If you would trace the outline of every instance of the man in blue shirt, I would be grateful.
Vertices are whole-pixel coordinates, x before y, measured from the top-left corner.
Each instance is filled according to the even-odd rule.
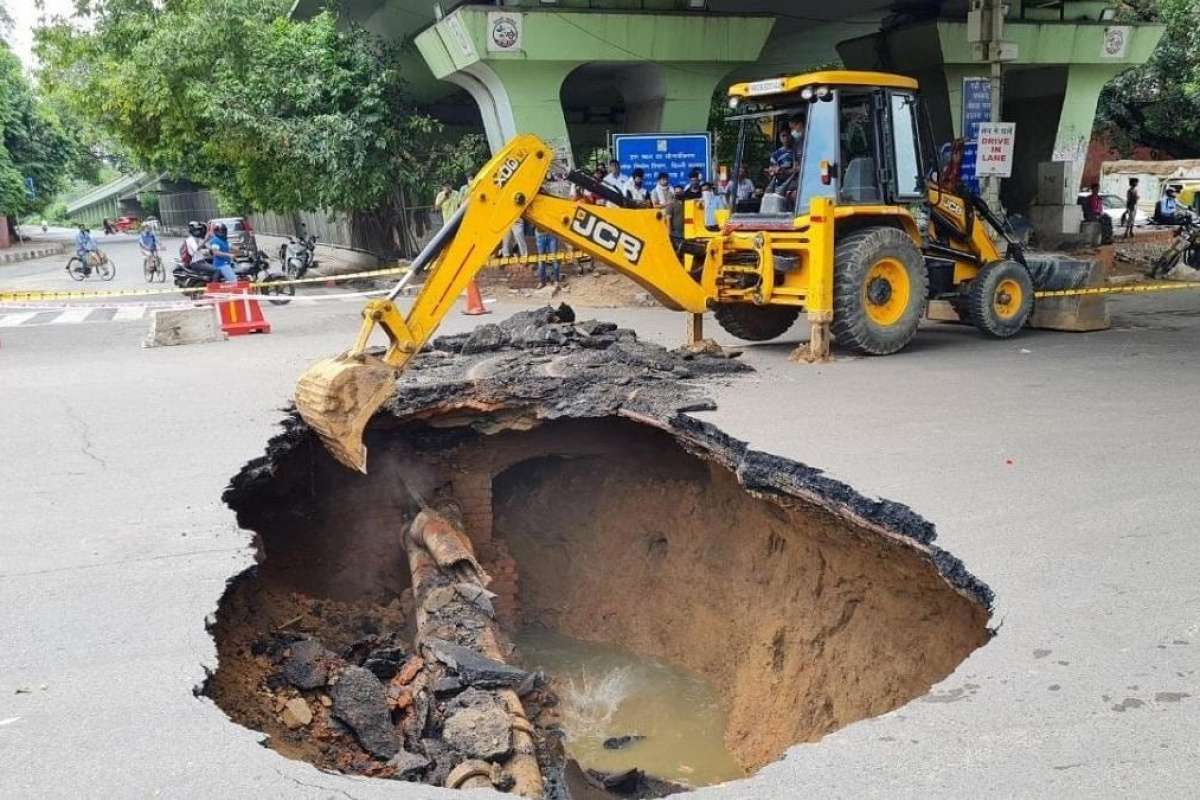
[[[82,262],[83,266],[84,274],[89,274],[91,268],[89,258],[90,253],[98,251],[97,246],[91,236],[89,230],[86,225],[81,224],[75,238],[76,250],[76,254]]]
[[[222,282],[236,282],[237,276],[232,266],[232,251],[227,238],[227,227],[223,224],[216,224],[213,229],[208,245],[213,257],[213,266]]]
[[[1176,191],[1174,187],[1168,187],[1162,199],[1156,204],[1154,217],[1153,221],[1157,224],[1166,225],[1173,225],[1182,224],[1188,219],[1189,215],[1178,203],[1176,199]]]
[[[148,223],[144,223],[141,228],[139,239],[139,244],[142,250],[147,254],[155,253],[158,250],[159,244],[157,237],[152,226]]]

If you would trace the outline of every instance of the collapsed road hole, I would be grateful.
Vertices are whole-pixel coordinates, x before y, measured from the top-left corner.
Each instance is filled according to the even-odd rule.
[[[933,542],[933,526],[902,505],[869,499],[803,465],[757,452],[677,410],[698,405],[673,365],[639,372],[615,394],[603,367],[574,371],[568,344],[543,372],[522,359],[506,372],[494,362],[439,356],[367,429],[372,472],[362,477],[335,464],[303,424],[291,419],[263,457],[237,475],[225,497],[260,545],[259,564],[230,583],[213,625],[220,663],[203,690],[237,723],[267,733],[267,744],[282,754],[337,771],[442,785],[522,791],[535,757],[538,790],[545,798],[651,796],[750,774],[799,742],[812,742],[845,725],[892,710],[925,693],[989,638],[990,591]],[[488,577],[486,595],[475,589],[469,560],[438,561],[412,543],[439,526],[462,539]],[[461,381],[485,365],[491,381]],[[447,640],[469,645],[487,657],[481,662]],[[417,496],[439,510],[418,516]]]

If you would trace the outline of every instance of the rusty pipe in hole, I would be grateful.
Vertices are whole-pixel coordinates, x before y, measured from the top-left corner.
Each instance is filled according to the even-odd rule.
[[[434,591],[467,582],[483,590],[491,580],[476,559],[470,540],[461,529],[460,515],[450,508],[445,514],[426,508],[415,517],[403,539],[410,566],[416,612],[417,644],[419,648],[428,636],[442,636],[444,632],[432,630],[433,612],[426,606]],[[496,689],[493,693],[507,711],[511,722],[512,754],[504,765],[515,781],[511,793],[534,800],[542,800],[544,789],[542,776],[538,767],[532,726],[515,691],[511,689]],[[483,624],[473,642],[456,642],[471,647],[484,656],[497,662],[506,662],[499,643],[495,620],[480,608],[470,603],[463,603],[464,614],[470,614]],[[476,762],[466,762],[448,776],[448,783],[458,783],[453,788],[492,787],[491,776],[485,777]]]

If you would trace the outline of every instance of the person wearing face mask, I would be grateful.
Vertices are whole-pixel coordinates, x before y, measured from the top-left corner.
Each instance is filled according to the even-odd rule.
[[[669,209],[673,204],[674,199],[669,182],[670,180],[668,173],[664,172],[660,172],[657,176],[656,183],[650,194],[651,207],[662,209]]]
[[[691,170],[688,183],[683,190],[683,195],[684,199],[700,199],[702,191],[702,175],[700,169],[695,168]]]
[[[624,190],[626,197],[640,207],[645,207],[649,205],[649,192],[644,185],[644,172],[642,168],[636,168],[631,172],[631,177]]]

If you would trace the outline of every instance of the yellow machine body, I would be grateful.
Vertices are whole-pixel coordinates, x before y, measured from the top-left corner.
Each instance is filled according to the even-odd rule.
[[[668,308],[698,315],[711,310],[726,329],[750,339],[772,338],[804,312],[813,333],[800,355],[812,361],[828,358],[831,328],[853,348],[860,336],[866,352],[890,352],[908,342],[870,344],[901,319],[915,331],[915,314],[924,313],[927,292],[925,279],[913,271],[925,240],[908,206],[889,202],[842,204],[836,196],[819,196],[795,213],[763,220],[729,211],[718,212],[719,231],[703,227],[703,213],[692,200],[685,203],[684,241],[673,240],[661,210],[580,203],[541,192],[551,165],[552,149],[534,135],[518,135],[497,153],[470,182],[461,209],[443,230],[447,237],[420,267],[429,270],[424,284],[406,313],[396,305],[396,293],[367,303],[358,339],[347,353],[314,364],[299,381],[296,398],[299,411],[340,462],[365,472],[366,450],[361,440],[368,421],[393,393],[396,376],[425,343],[519,218],[633,280]],[[927,201],[936,211],[930,223],[949,249],[962,254],[961,260],[952,256],[954,284],[970,282],[984,265],[1000,259],[988,233],[973,221],[967,201],[929,184]],[[811,87],[874,87],[916,93],[915,80],[881,73],[823,72],[770,82],[737,84],[729,90],[732,98],[751,98],[767,92],[775,103],[790,103]],[[376,327],[386,333],[389,345],[381,357],[366,353]],[[837,328],[836,312],[858,317]],[[830,169],[824,162],[810,168]]]

